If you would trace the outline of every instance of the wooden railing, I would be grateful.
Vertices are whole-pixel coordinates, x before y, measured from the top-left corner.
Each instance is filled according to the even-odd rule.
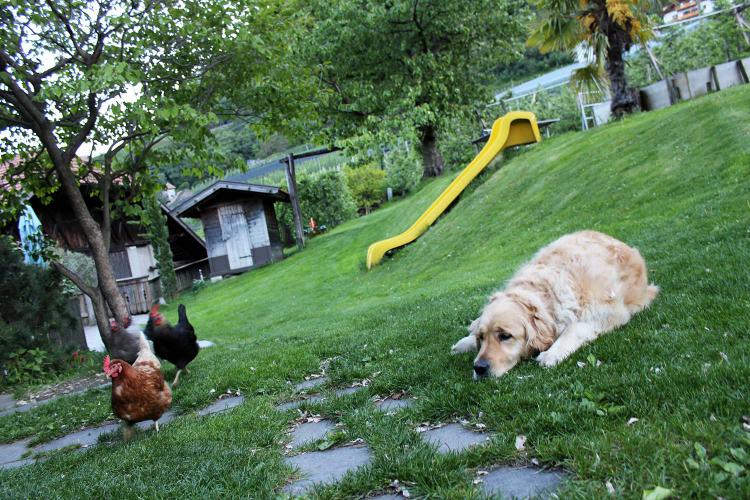
[[[140,314],[148,312],[151,306],[160,297],[159,288],[159,278],[157,277],[150,279],[147,276],[135,277],[117,280],[118,287],[128,305],[129,314]]]

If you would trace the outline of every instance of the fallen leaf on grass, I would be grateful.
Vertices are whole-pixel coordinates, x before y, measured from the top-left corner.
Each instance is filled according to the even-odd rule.
[[[610,481],[606,481],[605,485],[609,494],[612,495],[614,495],[616,491],[613,485]]]
[[[649,490],[644,490],[642,500],[663,500],[669,498],[673,495],[673,490],[658,486],[653,489]]]
[[[629,426],[634,424],[639,421],[639,419],[634,417],[632,417],[627,421],[627,425]]]
[[[575,364],[580,368],[584,368],[586,365],[587,364],[581,361],[579,361]]]
[[[519,451],[523,451],[525,448],[526,436],[524,435],[518,435],[515,440],[515,448]]]

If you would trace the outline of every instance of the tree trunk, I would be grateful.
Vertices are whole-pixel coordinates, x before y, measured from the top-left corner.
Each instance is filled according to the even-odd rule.
[[[421,137],[421,150],[424,168],[423,177],[435,177],[441,175],[444,169],[444,160],[438,148],[438,143],[437,132],[434,126],[430,125],[420,129]]]
[[[110,327],[108,310],[104,298],[99,290],[97,288],[97,292],[88,298],[90,298],[93,306],[96,323],[102,340],[108,352],[112,352],[111,343],[112,345],[111,339],[112,333]]]
[[[70,167],[70,163],[51,155],[53,160],[57,174],[64,192],[89,245],[97,272],[99,287],[115,318],[116,322],[124,328],[129,324],[129,314],[126,303],[118,288],[108,253],[108,244],[105,244],[101,229],[90,213]]]
[[[612,23],[613,26],[608,34],[608,41],[606,66],[606,70],[610,81],[611,100],[611,113],[614,118],[620,118],[627,114],[631,113],[637,109],[637,99],[634,91],[628,87],[625,72],[625,64],[623,56],[627,46],[627,33],[623,31],[620,27]]]

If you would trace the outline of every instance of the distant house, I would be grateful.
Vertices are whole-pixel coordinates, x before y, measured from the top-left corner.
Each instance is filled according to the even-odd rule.
[[[683,21],[713,12],[715,8],[713,0],[688,0],[686,1],[681,1],[668,4],[662,8],[662,18],[664,23],[667,24]]]
[[[289,194],[277,187],[228,181],[218,181],[178,205],[172,210],[182,218],[199,218],[202,222],[208,254],[211,276],[218,276],[239,273],[283,258],[282,246],[274,206],[275,201],[290,202]]]
[[[119,289],[125,298],[131,314],[147,312],[154,301],[159,299],[161,294],[158,267],[150,241],[145,235],[146,231],[136,220],[117,219],[112,221],[112,232],[110,242],[110,259]],[[69,251],[86,254],[90,253],[86,239],[65,196],[58,190],[45,203],[33,196],[26,197],[27,212],[31,209],[38,219],[45,235],[54,240],[59,247]],[[208,257],[204,242],[183,222],[163,204],[162,210],[167,219],[168,237],[173,256],[179,290],[191,287],[193,280],[209,276]],[[96,220],[101,220],[101,200],[92,193],[93,185],[83,184],[81,190],[91,213]],[[8,163],[0,163],[0,190],[11,191],[21,191],[21,186],[8,176],[8,165],[19,160],[15,158]],[[81,317],[86,321],[93,322],[93,309],[88,298],[82,295],[79,301]],[[0,232],[7,233],[19,241],[22,237],[17,223],[12,223],[0,228]]]
[[[112,232],[110,244],[110,259],[118,286],[125,298],[131,314],[146,313],[154,301],[158,300],[161,294],[158,267],[151,243],[145,235],[146,229],[135,220],[116,219],[112,221]],[[208,275],[209,270],[206,247],[203,241],[165,206],[160,206],[167,219],[168,237],[173,256],[179,290],[191,287],[193,280]],[[58,246],[70,251],[88,254],[88,243],[67,200],[61,192],[56,192],[47,205],[35,197],[30,198],[29,204],[38,216],[45,234],[56,241]],[[98,219],[101,203],[97,196],[88,196],[88,186],[82,186],[90,212]],[[82,301],[82,317],[92,317],[88,301]]]

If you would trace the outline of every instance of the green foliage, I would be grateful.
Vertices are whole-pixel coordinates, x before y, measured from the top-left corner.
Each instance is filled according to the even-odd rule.
[[[288,140],[284,135],[276,133],[270,136],[260,144],[258,151],[258,158],[266,158],[274,154],[286,151],[290,145]]]
[[[382,202],[385,197],[386,179],[386,173],[377,166],[373,164],[367,164],[359,167],[347,167],[344,169],[346,184],[357,207],[367,213],[375,206]]]
[[[172,252],[169,243],[169,234],[167,224],[167,219],[162,211],[160,203],[156,197],[152,197],[144,200],[143,205],[143,210],[141,214],[141,219],[148,232],[145,236],[151,242],[158,267],[161,285],[161,291],[163,296],[168,299],[174,298],[177,292],[177,283]]]
[[[38,348],[27,349],[22,348],[9,353],[4,363],[4,369],[5,383],[12,386],[31,380],[38,380],[42,378],[49,369],[51,364],[46,351]]]
[[[319,226],[323,225],[330,229],[354,216],[356,212],[355,204],[345,182],[344,177],[339,170],[330,170],[311,174],[300,175],[297,179],[297,189],[303,226],[308,224],[310,217],[314,219]],[[292,244],[294,223],[293,214],[290,203],[276,203],[276,210],[277,215],[282,225],[287,229],[281,233],[286,244]]]
[[[658,39],[660,43],[653,46],[652,51],[665,77],[678,73],[723,63],[750,55],[750,48],[743,38],[741,29],[731,12],[714,16],[689,29],[679,26],[666,29]],[[649,57],[645,50],[640,50],[628,61],[627,72],[630,79],[635,86],[644,86],[662,79],[653,67]]]
[[[402,196],[413,190],[419,183],[422,177],[423,170],[421,164],[421,160],[418,154],[410,147],[399,147],[387,154],[385,158],[387,186],[392,188],[395,193]]]
[[[0,386],[16,384],[23,381],[26,375],[40,376],[48,372],[67,369],[66,346],[59,347],[60,334],[75,327],[75,321],[68,309],[68,298],[62,293],[61,278],[56,272],[33,265],[28,266],[23,263],[23,257],[9,237],[0,237],[0,286],[0,295],[3,299],[0,303],[0,344],[3,348],[0,352]]]
[[[315,69],[310,85],[321,90],[315,100],[317,123],[327,143],[364,134],[383,133],[396,137],[415,137],[420,140],[425,130],[436,129],[438,140],[449,133],[444,124],[457,114],[466,114],[490,99],[487,76],[491,68],[519,58],[528,14],[527,4],[511,0],[477,0],[469,8],[460,0],[442,1],[439,8],[427,2],[412,0],[350,2],[346,0],[316,0],[306,3],[305,11],[310,19],[307,29],[296,42],[297,57],[302,66]]]
[[[494,86],[496,90],[502,90],[508,86],[525,81],[547,72],[574,62],[573,58],[567,51],[555,51],[542,54],[537,48],[527,48],[524,53],[522,59],[497,66],[496,68],[492,70],[492,74],[495,79]]]

